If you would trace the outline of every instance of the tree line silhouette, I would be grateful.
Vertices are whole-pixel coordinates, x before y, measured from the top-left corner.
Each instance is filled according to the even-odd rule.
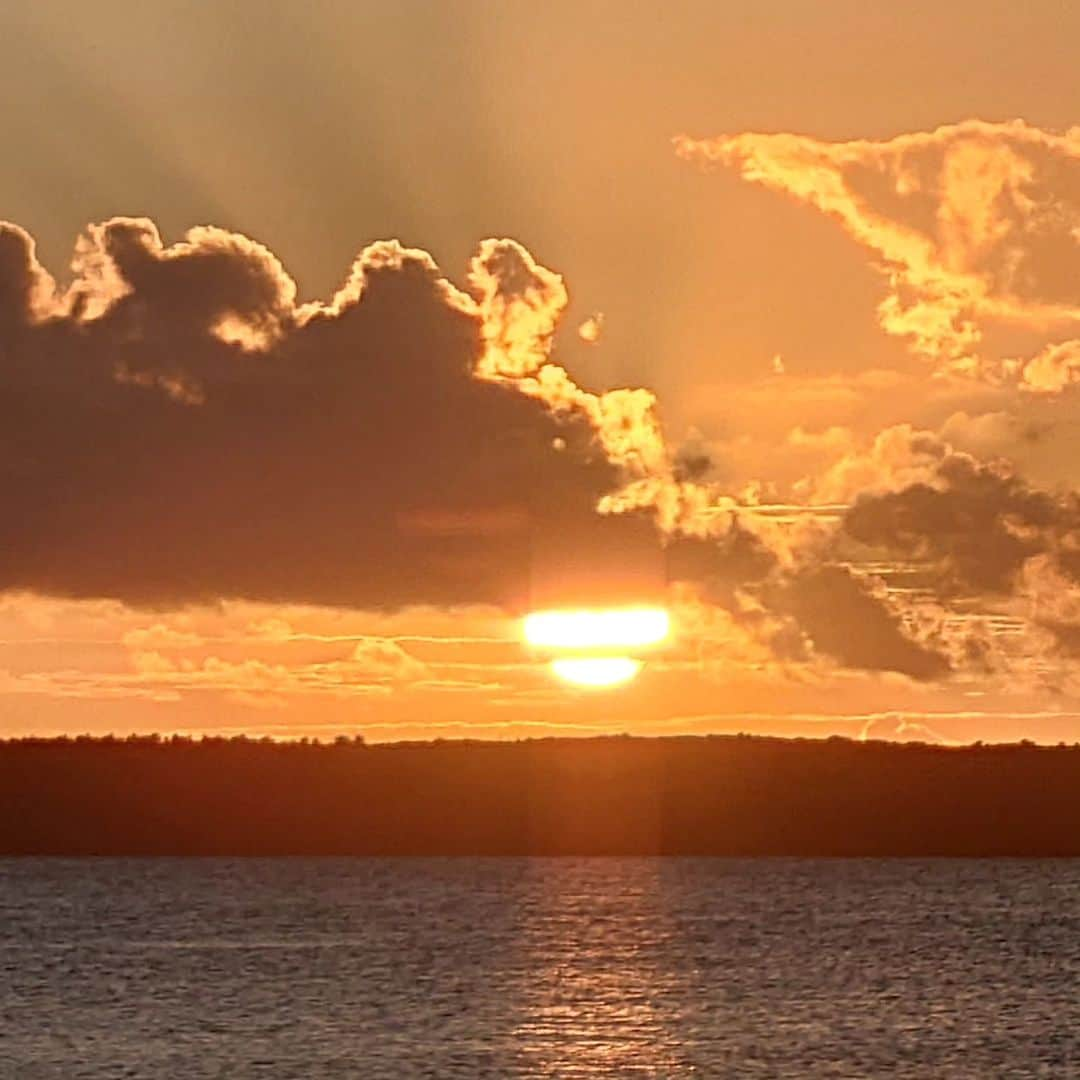
[[[359,736],[329,743],[245,738],[113,737],[0,740],[0,853],[11,855],[376,855],[633,854],[855,856],[1080,856],[1080,747],[1022,744],[946,748],[922,744],[732,736],[645,738],[540,739],[517,742],[447,741],[369,745]]]

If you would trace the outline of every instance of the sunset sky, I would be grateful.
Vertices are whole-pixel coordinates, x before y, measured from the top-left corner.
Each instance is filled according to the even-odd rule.
[[[275,11],[252,1],[87,5],[44,0],[1,12],[0,338],[0,735],[170,731],[391,738],[746,732],[954,740],[1080,740],[1080,11],[1069,3],[734,3],[312,2]],[[664,606],[673,628],[633,681],[607,690],[578,689],[552,676],[552,651],[524,645],[521,619],[535,608]]]

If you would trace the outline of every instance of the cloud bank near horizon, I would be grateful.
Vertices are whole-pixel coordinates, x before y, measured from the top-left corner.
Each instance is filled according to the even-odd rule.
[[[655,397],[645,388],[586,391],[553,355],[568,298],[565,282],[512,239],[481,242],[459,289],[425,252],[389,241],[365,247],[340,290],[326,302],[300,302],[295,283],[272,253],[248,237],[204,226],[167,245],[147,219],[118,218],[88,228],[76,246],[70,281],[60,284],[38,262],[28,233],[0,225],[0,409],[5,454],[0,489],[7,504],[0,561],[0,589],[88,599],[109,597],[136,608],[170,608],[236,599],[382,610],[487,605],[516,611],[542,599],[623,598],[635,589],[670,590],[685,611],[714,610],[729,652],[772,665],[896,672],[922,682],[1017,669],[984,619],[955,613],[956,598],[1024,606],[1053,579],[1080,590],[1071,540],[1076,501],[1028,486],[1004,462],[982,462],[934,432],[902,425],[886,430],[865,450],[839,439],[843,455],[802,484],[805,514],[725,491],[709,477],[710,457],[696,447],[672,448],[660,425]],[[1024,652],[1062,652],[1075,636],[1080,601],[1034,619]],[[896,583],[914,567],[922,576],[921,599]],[[830,499],[839,511],[820,517],[813,505]]]
[[[830,570],[834,608],[876,628],[859,643],[816,613],[822,580],[786,531],[707,482],[708,460],[670,447],[659,424],[654,396],[646,389],[584,390],[552,356],[554,337],[568,300],[565,283],[512,240],[484,240],[471,262],[465,290],[453,285],[426,252],[383,241],[363,249],[341,289],[328,302],[299,302],[295,283],[272,253],[247,237],[213,228],[191,229],[180,242],[167,245],[149,220],[118,218],[88,228],[76,245],[71,281],[61,285],[37,262],[31,237],[16,226],[0,226],[0,363],[7,377],[0,404],[5,453],[0,488],[7,504],[0,569],[0,588],[162,607],[231,599],[347,605],[359,609],[492,604],[519,610],[535,595],[536,568],[555,580],[552,594],[625,596],[628,590],[686,580],[782,660],[805,661],[816,653],[844,665],[933,677],[948,668],[944,661],[906,636],[901,620],[843,567]]]

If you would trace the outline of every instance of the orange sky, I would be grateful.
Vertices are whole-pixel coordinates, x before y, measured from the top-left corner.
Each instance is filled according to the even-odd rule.
[[[1064,4],[723,4],[311,4],[267,18],[261,6],[105,3],[79,13],[49,0],[0,15],[10,61],[3,69],[2,144],[0,262],[0,423],[6,515],[0,546],[0,734],[171,730],[398,737],[739,730],[962,740],[1079,738],[1080,508],[1075,380],[1080,369],[1080,137],[1074,49],[1080,15]],[[521,644],[518,617],[534,600],[665,594],[677,636],[630,686],[589,694],[558,684]]]

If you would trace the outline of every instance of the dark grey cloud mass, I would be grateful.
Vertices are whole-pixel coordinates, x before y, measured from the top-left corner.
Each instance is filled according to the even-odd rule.
[[[687,580],[737,616],[782,659],[803,660],[814,650],[846,665],[932,678],[948,670],[943,659],[907,639],[897,619],[848,572],[826,566],[785,567],[766,541],[738,524],[703,535],[659,528],[663,493],[685,494],[709,465],[689,452],[668,454],[643,391],[618,391],[602,399],[578,389],[560,368],[543,375],[566,289],[513,241],[485,241],[471,267],[468,293],[449,283],[426,253],[383,242],[363,250],[343,288],[326,304],[299,304],[294,283],[271,252],[245,237],[214,229],[192,230],[181,243],[166,246],[149,220],[116,219],[89,229],[76,246],[72,282],[59,287],[36,260],[30,236],[14,226],[0,226],[0,534],[0,587],[161,606],[234,597],[376,608],[492,602],[515,610],[537,602],[625,598],[628,590]],[[628,483],[653,494],[616,514],[597,513],[597,501]],[[850,531],[878,541],[862,504],[848,521]]]
[[[557,418],[539,401],[472,374],[481,354],[481,319],[424,255],[389,244],[369,247],[331,305],[297,306],[293,283],[270,253],[247,239],[211,229],[190,234],[185,243],[165,249],[149,221],[117,220],[90,231],[78,246],[75,283],[61,295],[35,259],[29,236],[11,226],[0,230],[0,485],[5,511],[0,533],[0,586],[159,605],[232,596],[368,606],[524,601],[530,582],[530,555],[548,535],[588,537],[596,528],[595,501],[618,481],[587,424],[570,413]],[[605,559],[618,558],[620,545],[657,544],[650,522],[630,517],[604,530]],[[519,248],[508,242],[494,249],[500,284],[527,289]]]
[[[948,674],[951,666],[943,655],[906,637],[899,620],[844,567],[827,565],[803,569],[788,579],[773,598],[776,608],[794,618],[817,650],[831,657],[843,666],[867,669],[896,671],[920,680],[939,678]]]
[[[938,572],[937,585],[943,594],[1004,594],[1013,591],[1022,568],[1033,556],[1050,556],[1067,577],[1080,581],[1080,497],[1073,491],[1052,492],[1032,487],[1004,463],[983,463],[963,453],[944,453],[932,479],[890,493],[860,496],[845,516],[844,529],[852,538],[904,558],[931,564]]]

